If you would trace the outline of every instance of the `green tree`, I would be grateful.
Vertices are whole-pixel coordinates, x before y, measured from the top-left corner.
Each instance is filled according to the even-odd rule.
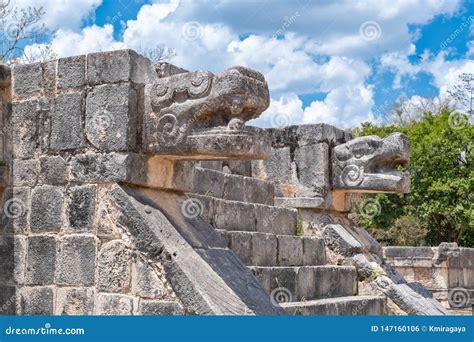
[[[451,111],[446,108],[435,114],[427,112],[417,121],[407,123],[401,126],[393,124],[378,126],[366,122],[355,133],[360,136],[373,134],[383,137],[396,131],[406,134],[410,140],[411,150],[411,159],[408,171],[411,179],[411,193],[404,195],[390,195],[384,194],[376,195],[381,207],[381,214],[369,219],[359,217],[359,223],[387,243],[392,244],[421,244],[436,245],[444,241],[457,242],[461,245],[474,247],[474,141],[474,126],[470,124],[467,115]],[[406,231],[414,230],[411,236],[418,236],[417,241],[405,237],[399,232],[403,225],[410,225]]]

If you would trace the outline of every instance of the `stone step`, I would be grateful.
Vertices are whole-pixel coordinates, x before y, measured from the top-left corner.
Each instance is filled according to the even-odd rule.
[[[297,229],[297,210],[277,207],[260,204],[246,203],[238,201],[233,201],[215,198],[210,196],[200,195],[188,193],[187,196],[198,200],[202,217],[206,219],[214,228],[222,230],[233,231],[244,231],[268,233],[283,235],[296,235]]]
[[[330,298],[299,302],[281,303],[280,306],[284,308],[288,314],[293,315],[376,315],[384,315],[385,300],[383,297],[375,296],[349,296],[347,297]]]
[[[227,241],[228,245],[241,259],[247,266],[310,266],[323,265],[326,263],[326,259],[324,239],[313,237],[303,237],[288,235],[278,235],[266,233],[218,230]]]
[[[294,302],[326,298],[350,296],[357,294],[357,284],[356,271],[355,267],[349,266],[313,266],[291,267],[268,267],[252,266],[251,269],[262,285],[268,292],[272,298],[278,297],[281,291],[284,296],[291,297],[290,302]]]
[[[193,192],[198,194],[205,195],[228,200],[269,205],[274,205],[274,185],[270,182],[257,179],[236,174],[229,174],[214,170],[199,167],[195,167],[194,172],[194,177]]]

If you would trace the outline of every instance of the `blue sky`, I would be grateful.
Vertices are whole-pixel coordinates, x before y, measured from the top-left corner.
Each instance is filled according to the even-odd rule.
[[[239,64],[254,68],[264,73],[268,81],[271,93],[271,107],[253,124],[261,126],[277,126],[290,124],[326,122],[345,128],[354,127],[364,121],[381,121],[381,113],[399,98],[417,102],[421,98],[442,96],[456,83],[457,75],[463,72],[474,72],[474,1],[440,0],[387,0],[371,1],[327,0],[265,1],[192,0],[176,1],[108,0],[81,0],[56,2],[52,0],[18,0],[18,6],[30,4],[43,5],[46,12],[44,23],[52,32],[49,42],[58,55],[63,56],[129,47],[137,49],[150,47],[162,43],[178,52],[171,62],[189,70],[204,69],[218,72],[232,65]]]

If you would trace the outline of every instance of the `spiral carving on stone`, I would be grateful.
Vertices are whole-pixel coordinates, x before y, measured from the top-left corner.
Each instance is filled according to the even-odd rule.
[[[171,146],[176,144],[181,141],[183,137],[182,133],[183,129],[179,126],[178,121],[175,115],[170,113],[164,115],[158,120],[158,124],[157,131],[160,132],[160,143],[166,146]]]

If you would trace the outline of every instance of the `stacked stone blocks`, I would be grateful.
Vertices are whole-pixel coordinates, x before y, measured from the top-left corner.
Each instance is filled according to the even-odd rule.
[[[144,84],[150,81],[154,71],[150,61],[130,50],[108,53],[101,53],[65,58],[50,62],[15,66],[12,71],[12,85],[11,112],[4,121],[11,138],[6,150],[11,151],[11,160],[6,159],[11,167],[3,194],[4,206],[0,242],[1,278],[0,276],[2,314],[44,315],[55,314],[183,314],[183,309],[168,283],[161,266],[133,249],[127,235],[108,218],[107,209],[102,200],[113,182],[125,180],[127,176],[127,166],[140,144],[138,137],[138,124],[141,116],[139,99],[143,94]]]

